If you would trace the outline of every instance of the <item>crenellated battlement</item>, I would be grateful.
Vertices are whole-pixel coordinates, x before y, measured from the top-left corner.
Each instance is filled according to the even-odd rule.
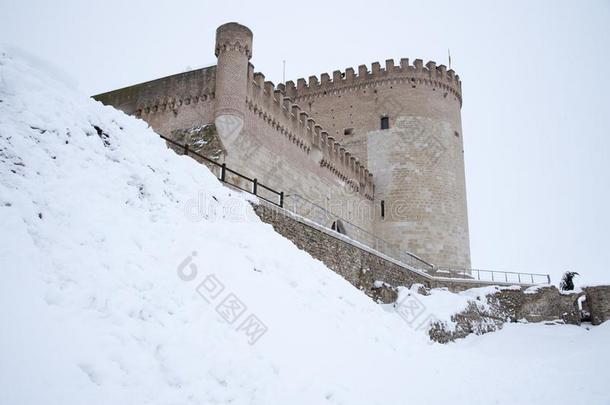
[[[246,27],[237,23],[232,22],[224,24],[217,29],[215,50],[215,54],[217,57],[222,53],[228,51],[237,51],[245,55],[249,60],[252,56],[252,32]]]
[[[176,115],[181,108],[198,104],[207,106],[215,100],[216,65],[202,68],[165,77],[122,88],[93,96],[97,100],[107,105],[112,105],[127,113],[142,117],[159,113],[171,112]]]
[[[417,58],[411,65],[408,58],[402,58],[397,66],[392,58],[385,61],[385,68],[378,62],[371,63],[371,70],[365,65],[358,66],[357,72],[352,68],[348,68],[344,71],[336,70],[332,74],[322,73],[319,78],[315,76],[309,76],[308,80],[300,78],[295,81],[287,81],[285,87],[285,94],[297,101],[302,98],[331,94],[346,89],[352,89],[373,84],[380,84],[387,81],[396,82],[412,83],[413,86],[421,84],[444,89],[453,94],[462,103],[461,82],[458,75],[452,70],[448,70],[445,65],[437,66],[436,62],[430,61],[424,65],[423,60]]]
[[[250,64],[249,74],[250,84],[246,101],[248,109],[262,119],[280,134],[286,137],[318,163],[337,176],[354,190],[362,193],[369,199],[373,199],[374,191],[373,176],[366,167],[353,156],[325,130],[305,111],[286,94],[286,87],[282,84],[275,86],[271,81],[266,81],[263,73],[254,73]]]
[[[239,171],[292,195],[300,195],[319,207],[328,207],[333,216],[343,218],[371,236],[376,248],[386,243],[397,246],[400,251],[410,251],[439,266],[454,268],[470,268],[469,240],[463,153],[464,149],[461,119],[462,91],[460,78],[454,71],[430,61],[402,59],[379,62],[311,76],[276,85],[255,71],[251,63],[253,36],[250,29],[238,23],[227,23],[217,28],[214,53],[217,57],[217,65],[174,75],[96,96],[96,99],[142,118],[158,132],[169,137],[214,122],[216,130],[210,142],[221,146],[224,163]],[[304,216],[307,220],[323,220],[329,228],[334,222],[337,231],[344,227],[333,218],[319,218],[318,211],[309,209]],[[348,230],[349,237],[359,234]]]
[[[134,111],[134,115],[140,119],[146,115],[166,112],[170,111],[176,114],[181,107],[199,103],[214,102],[214,93],[210,94],[205,94],[190,96],[183,98],[168,96],[156,100],[152,100],[148,103],[141,106]]]

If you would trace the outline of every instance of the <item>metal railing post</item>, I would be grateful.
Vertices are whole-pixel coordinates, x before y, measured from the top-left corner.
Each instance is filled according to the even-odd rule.
[[[219,180],[226,183],[226,172],[229,171],[240,177],[253,182],[254,183],[252,193],[257,195],[258,187],[259,185],[264,188],[276,194],[280,195],[279,207],[283,207],[284,199],[284,192],[279,192],[268,187],[263,184],[258,183],[257,179],[251,179],[239,173],[229,169],[225,163],[221,164],[216,161],[209,158],[194,151],[191,151],[189,146],[187,143],[183,144],[175,141],[160,134],[158,134],[160,138],[166,141],[166,146],[172,145],[177,149],[173,149],[177,154],[181,147],[183,150],[183,154],[190,157],[190,153],[201,159],[214,165],[214,166],[209,169],[214,173],[216,167],[220,167],[220,175]],[[249,192],[249,191],[242,188],[235,184],[230,184],[244,191]],[[273,204],[278,205],[277,203],[267,199],[264,197],[260,197]]]
[[[533,274],[530,274],[531,278],[532,285],[533,283],[534,285],[534,281]]]
[[[546,275],[547,279],[547,284],[551,284],[551,282],[550,275],[548,274]]]

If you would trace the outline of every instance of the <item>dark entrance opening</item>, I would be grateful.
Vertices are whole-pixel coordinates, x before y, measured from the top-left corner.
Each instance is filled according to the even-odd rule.
[[[341,234],[347,235],[346,234],[345,226],[341,220],[337,220],[332,223],[331,229]]]

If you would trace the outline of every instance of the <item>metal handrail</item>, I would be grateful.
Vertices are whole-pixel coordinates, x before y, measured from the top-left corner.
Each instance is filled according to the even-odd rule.
[[[189,149],[189,144],[182,144],[175,141],[160,134],[157,134],[167,142],[183,149],[183,154],[187,156],[193,155],[202,159],[206,162],[216,166],[220,168],[220,174],[218,178],[219,180],[243,191],[253,194],[262,199],[279,207],[283,207],[284,201],[284,192],[275,190],[258,182],[256,178],[253,179],[227,167],[225,163],[220,163]],[[249,190],[239,185],[227,180],[226,173],[228,172],[235,175],[252,183],[252,188]],[[271,200],[258,194],[258,187],[261,187],[278,196],[279,202]]]
[[[515,282],[522,284],[527,284],[527,280],[531,281],[531,284],[535,284],[534,278],[544,278],[548,284],[552,283],[549,274],[476,269],[437,267],[412,253],[401,249],[397,246],[374,235],[356,225],[297,194],[285,194],[258,182],[256,178],[251,178],[227,167],[224,163],[220,163],[189,149],[189,144],[181,144],[160,134],[158,135],[167,142],[183,149],[185,156],[194,155],[213,165],[220,168],[219,180],[241,190],[255,195],[259,198],[280,207],[284,208],[284,197],[295,197],[322,211],[328,220],[340,220],[345,224],[355,229],[358,233],[366,235],[369,239],[374,241],[373,246],[368,246],[381,253],[407,264],[413,261],[419,265],[419,269],[429,272],[436,273],[440,271],[446,271],[450,274],[447,278],[457,278],[461,276],[465,279],[475,279],[480,281],[509,282],[509,275],[517,276]],[[231,173],[252,183],[252,189],[248,190],[237,184],[227,181],[226,172]],[[258,194],[259,187],[277,195],[279,199],[279,203],[264,197]],[[370,245],[355,234],[347,236],[365,245]],[[307,218],[324,227],[329,227],[324,223],[320,223],[313,218]],[[491,275],[491,280],[483,278],[481,273]]]
[[[544,279],[549,285],[551,281],[549,274],[531,273],[492,270],[439,267],[424,260],[411,252],[401,250],[399,247],[372,234],[338,215],[332,213],[316,203],[312,202],[297,194],[287,194],[286,197],[294,197],[321,211],[328,222],[338,219],[345,224],[355,229],[357,233],[345,235],[384,254],[406,264],[413,263],[414,260],[419,266],[413,266],[432,274],[436,277],[442,277],[435,273],[439,271],[446,271],[450,273],[445,277],[454,278],[475,279],[481,281],[504,282],[515,282],[521,284],[535,284],[537,280]],[[358,233],[364,234],[370,239],[374,241],[373,246],[362,238],[358,236]],[[312,220],[322,226],[328,227],[328,224],[317,221],[309,214],[308,219]],[[290,207],[289,204],[286,208],[290,210],[297,211],[296,207]],[[517,277],[509,277],[510,274]],[[485,278],[484,274],[490,276]]]
[[[226,166],[226,171],[234,174],[242,178],[251,182],[254,182],[255,179],[250,178],[246,176],[227,167]]]
[[[435,266],[416,255],[410,252],[401,249],[396,245],[391,243],[372,234],[342,217],[330,212],[321,206],[304,198],[298,194],[287,194],[286,197],[294,197],[322,211],[328,221],[335,220],[341,220],[344,224],[356,229],[358,233],[366,235],[368,239],[374,241],[373,246],[362,238],[359,238],[357,234],[348,234],[347,236],[386,255],[394,258],[404,263],[411,263],[415,262],[419,268],[426,270],[432,270]],[[327,228],[329,224],[321,223],[312,218],[308,218]],[[297,207],[292,207],[295,212]]]
[[[552,282],[549,274],[520,272],[496,270],[478,269],[453,268],[445,267],[440,267],[435,270],[438,271],[447,271],[451,274],[459,275],[469,279],[476,279],[482,281],[495,281],[508,283],[511,282],[516,282],[520,284],[528,283],[535,284],[537,280],[544,279],[548,285]],[[486,278],[481,274],[486,274],[490,276]],[[509,275],[513,275],[509,281]]]

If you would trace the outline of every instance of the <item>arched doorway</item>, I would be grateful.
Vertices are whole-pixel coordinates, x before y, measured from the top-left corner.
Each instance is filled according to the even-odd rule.
[[[339,218],[332,223],[331,229],[341,234],[347,235],[346,234],[346,232],[344,224]]]

